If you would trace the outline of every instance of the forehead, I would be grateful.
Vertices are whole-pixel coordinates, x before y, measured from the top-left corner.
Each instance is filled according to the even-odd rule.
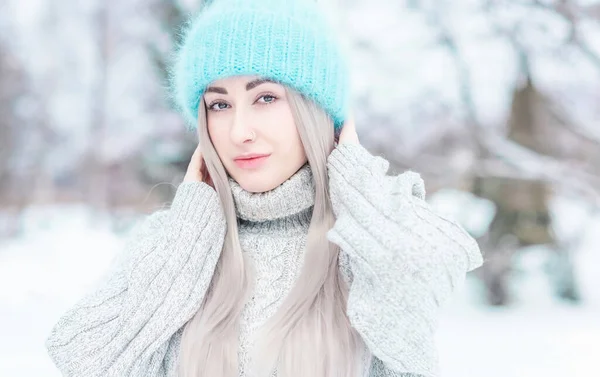
[[[249,82],[260,78],[260,76],[254,75],[241,75],[237,76],[232,76],[216,80],[212,82],[207,86],[212,87],[223,87],[227,88],[228,87],[245,86]]]

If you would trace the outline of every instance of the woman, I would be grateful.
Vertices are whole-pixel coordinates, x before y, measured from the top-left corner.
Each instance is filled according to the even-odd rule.
[[[176,98],[191,127],[197,128],[199,144],[170,208],[148,216],[129,238],[125,249],[101,284],[61,318],[46,341],[51,358],[66,377],[111,376],[247,376],[326,377],[439,376],[434,337],[438,310],[469,271],[483,264],[477,243],[456,223],[436,215],[424,200],[424,185],[418,174],[409,171],[395,177],[387,176],[388,161],[371,155],[361,146],[348,111],[348,75],[341,52],[313,0],[215,0],[189,23],[172,74]]]

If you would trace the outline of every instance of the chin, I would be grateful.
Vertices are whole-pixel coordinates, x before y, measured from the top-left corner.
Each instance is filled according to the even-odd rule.
[[[267,171],[261,172],[243,171],[239,177],[233,177],[243,189],[249,192],[255,193],[259,193],[269,191],[275,188],[280,185],[283,181],[280,182],[273,174]]]

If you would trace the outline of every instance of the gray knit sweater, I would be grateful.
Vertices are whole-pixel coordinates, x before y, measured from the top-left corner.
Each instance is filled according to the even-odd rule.
[[[424,200],[424,184],[418,174],[408,171],[398,176],[387,176],[388,162],[381,158],[372,156],[360,145],[342,144],[332,152],[328,161],[330,192],[336,218],[335,226],[328,232],[328,239],[341,247],[340,269],[344,278],[351,284],[347,310],[348,317],[368,347],[363,376],[378,377],[440,376],[434,336],[439,309],[465,277],[466,272],[481,266],[483,262],[477,243],[460,225],[433,212]],[[65,377],[175,377],[183,325],[198,311],[212,277],[222,246],[225,233],[225,219],[215,190],[202,182],[186,182],[179,186],[170,209],[156,212],[146,217],[128,238],[125,247],[98,285],[63,316],[53,328],[46,342],[49,355]],[[246,192],[234,180],[230,181],[240,223],[240,239],[242,248],[252,259],[256,267],[257,279],[253,297],[244,308],[240,324],[239,375],[246,376],[251,336],[276,310],[293,285],[302,265],[303,251],[314,202],[314,186],[310,169],[306,164],[294,176],[272,191],[258,194]]]

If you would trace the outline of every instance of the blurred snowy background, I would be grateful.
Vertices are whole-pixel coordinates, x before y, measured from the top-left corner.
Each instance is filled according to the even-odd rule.
[[[426,181],[429,201],[440,212],[459,220],[480,241],[486,264],[469,275],[466,283],[443,312],[438,335],[443,377],[600,377],[600,76],[600,0],[338,0],[331,8],[351,51],[355,91],[355,109],[360,137],[368,149],[389,159],[396,173],[409,168],[420,172]],[[135,220],[170,201],[195,146],[195,135],[185,131],[181,117],[173,111],[166,98],[165,69],[182,21],[201,7],[201,0],[3,0],[0,4],[0,377],[59,377],[42,345],[56,319],[90,287],[122,246],[127,231]]]

